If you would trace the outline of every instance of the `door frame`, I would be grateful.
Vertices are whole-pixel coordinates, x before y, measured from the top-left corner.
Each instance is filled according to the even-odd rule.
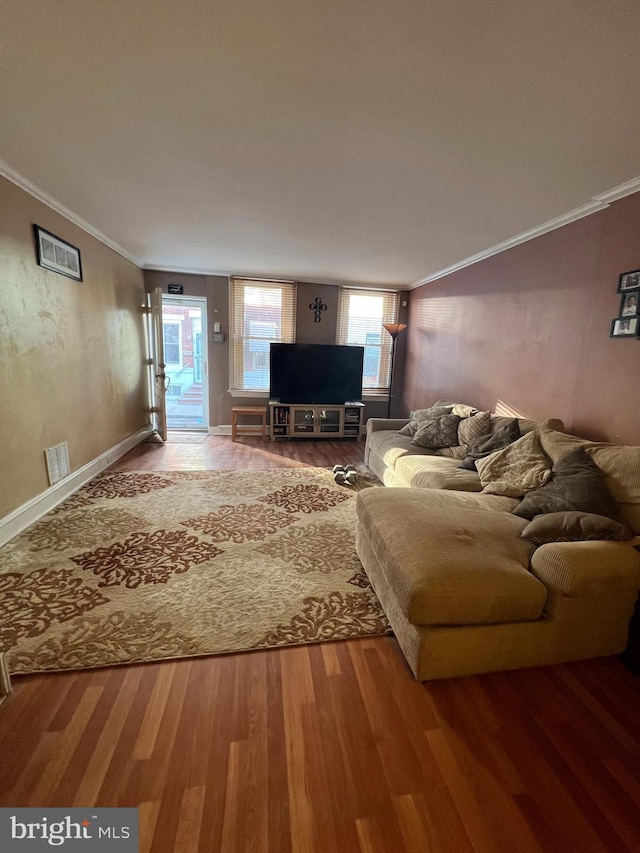
[[[173,305],[183,307],[199,308],[201,312],[201,359],[203,406],[203,423],[201,427],[192,427],[185,431],[202,431],[208,433],[210,417],[209,408],[209,381],[208,358],[208,335],[207,312],[207,298],[203,296],[174,295],[162,293],[162,305]],[[195,339],[194,341],[194,361],[195,359]],[[195,374],[195,363],[194,365],[194,376]]]
[[[153,428],[164,442],[167,438],[166,409],[165,366],[164,362],[162,324],[162,288],[156,288],[152,291],[146,293],[146,328],[149,375],[149,409]]]

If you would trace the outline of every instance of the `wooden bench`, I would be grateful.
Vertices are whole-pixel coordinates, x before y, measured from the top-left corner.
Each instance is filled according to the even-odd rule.
[[[260,435],[266,439],[267,431],[266,417],[267,411],[265,407],[255,406],[235,406],[231,408],[232,416],[232,440],[235,441],[239,435]],[[254,423],[246,424],[238,423],[238,415],[248,415],[260,418],[260,423]]]

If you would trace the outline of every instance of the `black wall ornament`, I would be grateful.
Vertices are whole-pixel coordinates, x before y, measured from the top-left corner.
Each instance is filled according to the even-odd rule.
[[[309,305],[309,309],[315,311],[314,322],[317,323],[321,322],[321,317],[323,311],[327,310],[327,305],[323,303],[320,297],[316,297],[315,301]]]

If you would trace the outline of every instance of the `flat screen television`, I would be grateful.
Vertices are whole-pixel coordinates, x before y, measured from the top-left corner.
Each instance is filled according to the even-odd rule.
[[[364,347],[335,345],[270,343],[270,397],[283,403],[296,404],[342,404],[353,401],[362,401],[362,390]]]

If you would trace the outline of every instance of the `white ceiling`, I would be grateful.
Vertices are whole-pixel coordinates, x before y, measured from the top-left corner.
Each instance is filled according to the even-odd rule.
[[[145,267],[407,286],[587,204],[596,196],[640,176],[640,2],[634,0],[208,0],[3,0],[0,30],[0,159],[12,170],[75,213]]]

